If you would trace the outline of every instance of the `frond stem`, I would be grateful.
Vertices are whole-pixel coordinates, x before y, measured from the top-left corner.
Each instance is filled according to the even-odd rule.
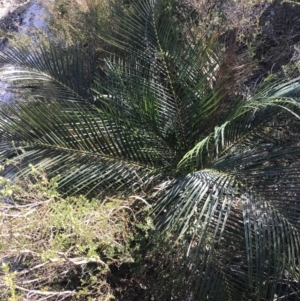
[[[184,151],[186,151],[188,147],[188,145],[184,131],[184,128],[180,112],[180,109],[178,97],[176,94],[172,81],[165,57],[165,55],[162,46],[161,46],[157,30],[155,24],[156,24],[155,19],[154,11],[153,10],[152,15],[153,21],[155,34],[158,45],[159,51],[159,57],[161,58],[164,68],[165,69],[171,92],[175,101],[177,118],[179,122],[179,132],[183,142],[184,148],[183,152]]]

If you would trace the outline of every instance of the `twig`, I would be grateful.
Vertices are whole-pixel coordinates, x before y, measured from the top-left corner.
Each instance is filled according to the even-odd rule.
[[[57,252],[57,254],[63,258],[63,260],[74,264],[75,265],[81,265],[91,263],[97,263],[103,266],[103,267],[107,267],[107,264],[101,260],[99,259],[91,258],[87,259],[83,257],[68,258],[65,254],[61,252]]]
[[[76,291],[68,291],[60,292],[48,291],[32,290],[27,289],[16,285],[15,287],[20,290],[28,292],[34,294],[36,294],[44,296],[57,296],[68,295],[72,295],[76,293]]]

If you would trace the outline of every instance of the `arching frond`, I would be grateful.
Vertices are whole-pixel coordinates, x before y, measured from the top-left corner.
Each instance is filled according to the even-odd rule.
[[[84,51],[77,45],[70,47],[65,47],[56,43],[51,42],[39,45],[34,48],[19,48],[7,47],[4,52],[0,52],[0,66],[1,64],[0,75],[3,80],[13,82],[12,88],[19,89],[30,89],[31,96],[49,96],[64,100],[77,101],[94,101],[90,90],[93,79],[96,74],[96,67],[93,52],[88,50]]]
[[[20,147],[26,152],[17,159],[22,159],[24,168],[29,164],[35,164],[43,167],[56,174],[60,173],[62,189],[67,183],[69,188],[75,192],[74,187],[78,186],[87,189],[105,189],[109,187],[106,181],[125,187],[130,190],[133,183],[145,181],[144,176],[149,175],[155,171],[157,173],[166,163],[166,151],[156,138],[145,134],[145,129],[139,127],[136,123],[117,119],[96,108],[93,104],[88,103],[79,105],[75,102],[63,101],[53,101],[49,102],[42,101],[26,103],[19,102],[3,105],[0,113],[1,117],[0,126],[2,146],[1,151],[2,157],[10,157]]]
[[[159,217],[157,227],[163,233],[168,231],[167,240],[168,244],[172,243],[174,247],[170,250],[173,258],[169,264],[169,270],[165,272],[170,274],[175,283],[172,287],[176,292],[176,286],[181,287],[184,282],[185,292],[189,292],[198,300],[249,300],[249,296],[254,300],[273,300],[276,296],[283,299],[293,295],[295,291],[299,289],[299,266],[300,228],[298,224],[299,214],[299,188],[294,179],[300,180],[299,164],[275,169],[268,167],[249,171],[249,167],[236,173],[228,166],[229,173],[222,172],[215,169],[206,169],[173,181],[169,184],[169,188],[164,190],[154,209],[155,214]],[[300,157],[300,148],[294,150],[294,156]]]
[[[178,168],[192,168],[196,170],[204,166],[208,166],[210,162],[229,151],[243,141],[247,140],[255,131],[259,131],[261,127],[265,126],[269,121],[278,118],[282,114],[289,112],[291,116],[300,119],[299,111],[300,107],[300,100],[298,96],[300,87],[299,78],[278,86],[277,88],[269,87],[258,93],[256,96],[235,108],[227,120],[220,126],[216,126],[214,132],[210,134],[205,138],[199,142],[189,151],[185,154],[179,163]]]

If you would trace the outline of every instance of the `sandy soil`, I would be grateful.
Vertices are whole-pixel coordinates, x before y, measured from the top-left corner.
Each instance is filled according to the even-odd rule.
[[[14,11],[16,9],[21,7],[22,6],[27,4],[31,0],[0,0],[0,21],[10,13]]]

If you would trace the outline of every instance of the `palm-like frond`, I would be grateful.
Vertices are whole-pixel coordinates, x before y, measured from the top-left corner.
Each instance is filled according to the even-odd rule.
[[[47,95],[65,100],[80,101],[78,100],[93,101],[90,89],[93,80],[96,73],[94,56],[92,51],[84,51],[77,46],[67,48],[62,45],[59,47],[55,44],[47,43],[49,44],[42,44],[33,48],[7,48],[4,53],[0,54],[1,65],[7,66],[1,68],[1,77],[5,80],[14,82],[15,87],[22,89],[27,88],[32,90],[31,92],[38,90],[39,94],[43,92]],[[8,69],[7,64],[13,66]]]
[[[175,180],[169,184],[169,188],[163,190],[153,213],[159,216],[158,227],[160,231],[171,233],[171,238],[174,242],[178,258],[176,266],[170,265],[171,270],[175,271],[174,278],[188,287],[187,291],[193,293],[197,300],[277,300],[288,299],[299,295],[299,249],[300,245],[299,210],[299,159],[300,152],[299,139],[291,140],[287,133],[281,134],[283,120],[296,119],[293,123],[289,122],[294,132],[299,128],[299,78],[275,88],[270,87],[237,107],[226,121],[213,132],[196,144],[194,148],[187,153],[179,163],[178,168],[200,170],[181,179]]]
[[[78,51],[69,49],[63,53],[61,47],[50,46],[50,50],[44,47],[30,53],[30,61],[19,65],[19,58],[25,57],[24,49],[11,49],[1,56],[3,63],[14,63],[15,67],[8,69],[3,67],[2,72],[7,80],[16,81],[18,89],[34,89],[31,102],[18,100],[2,105],[1,116],[1,151],[3,158],[11,156],[20,146],[26,152],[17,159],[22,159],[24,167],[30,163],[34,163],[61,175],[61,186],[70,192],[100,190],[105,188],[106,191],[121,187],[125,190],[131,191],[131,186],[137,183],[142,184],[145,176],[159,170],[168,156],[164,156],[169,152],[165,146],[156,141],[156,136],[147,132],[146,126],[141,128],[139,122],[120,117],[113,110],[107,111],[101,109],[101,105],[96,103],[91,90],[92,82],[84,80],[88,77],[93,78],[95,74],[89,75],[90,69],[84,69],[90,62],[90,57],[85,61]],[[51,67],[49,72],[44,72],[44,59]],[[70,62],[79,68],[73,71],[69,70],[71,65],[64,62]],[[35,62],[41,60],[39,65]],[[83,75],[78,74],[84,70]]]
[[[123,129],[122,125],[109,119],[96,108],[88,103],[79,105],[73,102],[65,101],[46,103],[42,102],[31,102],[30,105],[19,102],[14,103],[13,107],[9,104],[3,106],[1,128],[3,128],[1,152],[4,157],[8,157],[20,147],[25,150],[25,154],[19,155],[18,160],[22,159],[22,163],[25,167],[31,163],[53,171],[54,175],[60,173],[62,189],[67,185],[67,191],[75,193],[82,190],[91,189],[107,189],[114,185],[126,187],[125,191],[130,190],[133,183],[142,183],[145,174],[151,174],[155,169],[155,161],[159,159],[159,149],[155,152],[146,147],[146,143],[151,143],[151,138],[144,139],[142,130],[135,129],[135,135],[130,135],[128,128]],[[131,148],[138,147],[138,151],[132,152]],[[139,165],[138,160],[144,163]],[[143,173],[137,172],[141,169]]]
[[[299,213],[299,160],[300,150],[299,146],[288,147],[258,146],[253,149],[221,157],[207,168],[171,182],[160,198],[155,208],[155,214],[160,217],[157,230],[170,233],[178,256],[176,265],[170,266],[176,280],[188,287],[187,291],[193,292],[198,300],[249,300],[249,295],[252,300],[273,300],[276,296],[285,300],[299,292],[299,272],[298,268],[300,240]]]
[[[10,140],[14,140],[16,148],[22,145],[50,149],[94,156],[98,154],[103,159],[112,161],[117,160],[142,169],[156,171],[167,170],[175,173],[178,160],[201,134],[206,119],[215,109],[215,105],[219,99],[213,96],[216,89],[211,87],[211,80],[217,60],[211,49],[204,47],[201,40],[194,46],[187,44],[187,36],[193,34],[186,28],[184,33],[178,29],[172,32],[174,22],[170,13],[165,14],[167,18],[160,19],[159,15],[160,3],[151,1],[142,6],[137,2],[133,4],[134,9],[143,13],[138,19],[129,13],[118,32],[122,37],[117,46],[122,49],[122,53],[103,60],[101,76],[96,77],[95,63],[92,55],[79,50],[78,46],[66,48],[55,45],[45,45],[33,50],[11,48],[1,55],[1,63],[6,65],[0,72],[6,79],[13,82],[18,89],[30,89],[32,101],[24,103],[18,100],[3,107],[3,135],[10,131]],[[132,46],[140,40],[139,30],[145,33],[145,44],[138,47],[125,47],[130,39]],[[81,179],[81,172],[73,171],[74,177],[68,176],[69,182]],[[30,161],[22,160],[27,163],[33,162],[38,163],[28,154],[22,156]],[[163,42],[163,33],[168,27],[169,39]],[[63,183],[63,169],[47,164],[61,174]],[[195,114],[196,110],[202,112],[200,118]],[[3,152],[3,157],[11,155],[11,149],[7,154]],[[62,164],[62,161],[54,159],[57,164]],[[71,165],[65,162],[66,170]],[[97,184],[85,181],[99,188]],[[7,64],[14,65],[8,69]],[[137,182],[135,177],[131,184]],[[175,49],[181,49],[176,54]],[[183,80],[188,81],[183,86]]]
[[[300,147],[298,141],[291,141],[286,133],[281,134],[282,122],[288,119],[294,119],[293,127],[299,127],[299,78],[281,85],[277,84],[262,90],[252,97],[231,108],[230,114],[218,114],[218,124],[213,124],[214,111],[222,110],[224,80],[218,81],[219,66],[222,59],[212,38],[209,42],[202,39],[189,19],[185,24],[178,16],[174,2],[161,0],[133,1],[127,6],[115,10],[115,37],[102,37],[110,46],[110,52],[96,61],[91,52],[83,51],[77,46],[67,48],[53,44],[30,51],[23,48],[11,48],[0,55],[0,75],[10,81],[19,89],[30,92],[30,100],[19,99],[2,105],[0,112],[0,152],[2,160],[22,161],[21,173],[26,173],[28,164],[42,167],[52,176],[60,174],[60,187],[68,193],[119,193],[143,190],[153,178],[166,176],[171,180],[163,185],[153,206],[153,211],[161,238],[173,243],[174,262],[170,262],[172,290],[177,285],[198,300],[272,300],[277,297],[281,300],[299,294],[299,233]]]
[[[298,78],[281,85],[278,84],[274,87],[271,86],[258,92],[252,99],[240,104],[233,109],[228,119],[225,119],[223,124],[215,127],[214,131],[197,143],[191,150],[187,152],[179,163],[178,168],[186,168],[191,165],[196,169],[203,167],[216,159],[221,155],[229,151],[230,149],[247,140],[254,134],[259,132],[261,128],[267,124],[271,120],[278,119],[284,112],[288,112],[298,119],[300,119],[299,112],[300,104],[299,100],[300,78]],[[254,144],[257,144],[257,139],[254,139]]]
[[[214,42],[208,43],[202,38],[198,38],[199,34],[192,31],[190,24],[181,24],[174,17],[174,12],[171,5],[166,1],[146,1],[142,4],[138,1],[132,1],[129,12],[116,13],[118,34],[111,44],[125,53],[126,61],[119,62],[117,66],[119,73],[124,74],[124,68],[130,67],[131,72],[139,69],[141,76],[152,80],[160,98],[157,104],[159,113],[158,117],[163,124],[172,122],[172,135],[176,137],[177,147],[181,155],[191,148],[207,129],[207,119],[216,109],[221,97],[221,84],[214,84],[214,79],[217,75],[222,56],[217,55]],[[135,83],[137,74],[133,73],[130,80]],[[136,90],[140,86],[133,85]]]

